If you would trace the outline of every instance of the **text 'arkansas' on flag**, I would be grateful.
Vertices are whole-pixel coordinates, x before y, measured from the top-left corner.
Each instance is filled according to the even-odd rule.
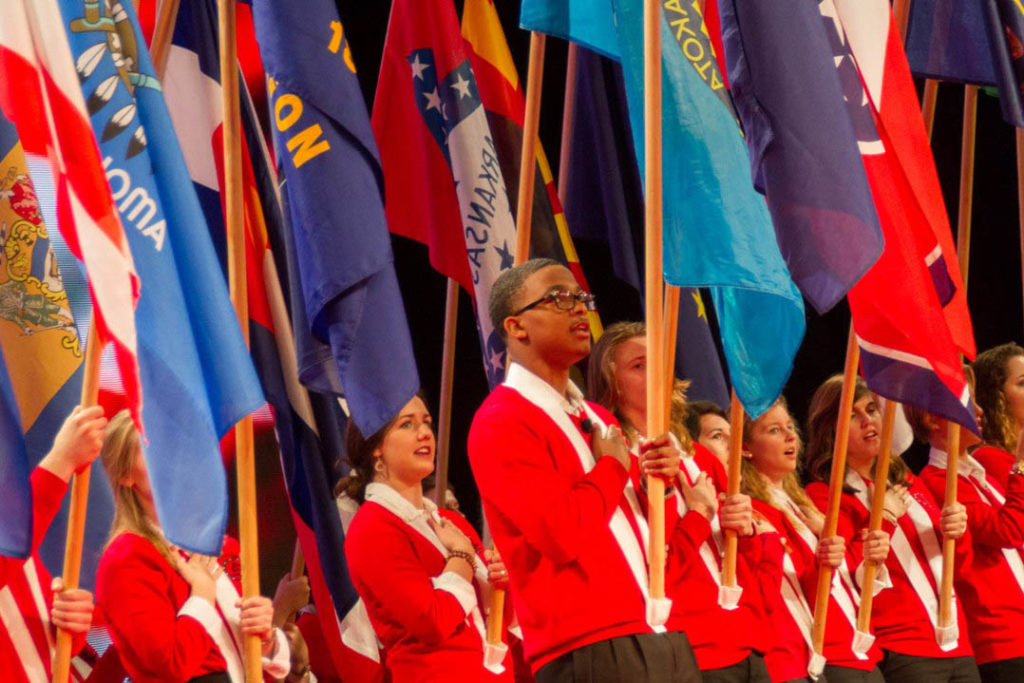
[[[451,0],[397,0],[392,6],[372,121],[379,141],[386,188],[388,226],[392,232],[430,245],[430,263],[441,273],[458,281],[473,297],[487,377],[493,387],[504,378],[505,348],[498,331],[493,329],[487,309],[491,285],[501,272],[514,264],[515,226],[500,161],[468,53]]]

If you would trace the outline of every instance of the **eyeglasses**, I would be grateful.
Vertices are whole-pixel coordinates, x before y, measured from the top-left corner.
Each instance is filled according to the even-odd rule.
[[[574,292],[559,290],[547,294],[514,312],[511,316],[517,316],[539,305],[546,303],[554,303],[559,310],[570,311],[574,309],[577,304],[582,304],[588,312],[596,310],[595,299],[597,298],[592,294],[584,291]]]

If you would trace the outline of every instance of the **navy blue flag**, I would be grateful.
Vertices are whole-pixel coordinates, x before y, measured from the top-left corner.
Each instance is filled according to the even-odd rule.
[[[577,55],[577,81],[575,99],[575,115],[570,153],[571,172],[566,190],[566,217],[574,237],[608,242],[616,277],[628,283],[643,296],[643,192],[632,143],[620,64],[580,46]],[[677,376],[692,381],[687,396],[692,400],[710,400],[724,407],[729,406],[729,392],[700,291],[694,288],[681,288],[675,367]]]
[[[914,0],[911,5],[906,41],[907,58],[914,76],[986,86],[998,86],[1003,117],[1011,125],[1024,127],[1024,103],[1020,89],[1024,78],[1024,8],[1016,0]]]
[[[6,364],[0,352],[0,441],[3,445],[0,454],[0,555],[13,558],[28,558],[32,551],[33,525],[32,495],[29,479],[29,464],[19,416]]]
[[[305,309],[313,336],[331,346],[331,357],[300,358],[300,377],[309,388],[345,395],[352,418],[363,433],[372,434],[389,421],[420,387],[405,313],[396,278],[382,198],[383,180],[376,143],[344,33],[333,2],[322,1],[314,3],[261,2],[254,5],[254,19],[263,62],[268,75],[268,94],[273,114],[275,147],[284,170],[282,191],[295,245]]]
[[[117,19],[133,40],[109,41],[106,31],[94,29],[81,17],[82,5],[74,0],[61,0],[71,46],[105,167],[143,287],[137,311],[139,368],[143,391],[144,449],[158,515],[168,540],[192,551],[218,555],[227,523],[228,494],[219,441],[236,422],[266,403],[228,296],[228,290],[165,103],[164,98],[132,7],[125,7]]]
[[[781,251],[795,283],[820,314],[836,304],[880,256],[883,248],[883,237],[858,145],[881,145],[855,64],[845,48],[832,0],[783,0],[767,3],[721,0],[719,5],[728,76],[734,103],[744,128],[755,187],[766,196]]]
[[[242,124],[253,174],[246,174],[247,208],[257,248],[252,251],[258,261],[275,263],[272,269],[263,268],[262,285],[250,288],[269,303],[264,307],[272,312],[270,321],[253,320],[250,329],[253,358],[273,411],[282,467],[296,530],[303,552],[322,631],[337,670],[352,674],[354,680],[375,680],[381,668],[376,639],[348,573],[344,552],[344,533],[332,489],[338,466],[345,456],[344,433],[346,418],[335,395],[308,392],[301,384],[295,367],[280,360],[296,352],[283,342],[287,329],[306,329],[301,290],[292,236],[276,192],[277,177],[266,154],[266,147],[251,100],[243,92]],[[294,315],[289,327],[286,311]]]

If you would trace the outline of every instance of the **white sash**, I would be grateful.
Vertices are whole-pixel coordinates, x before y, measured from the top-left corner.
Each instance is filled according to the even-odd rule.
[[[995,501],[996,506],[1001,507],[1006,503],[1005,496],[997,490],[988,482],[984,468],[978,461],[968,454],[963,454],[958,461],[958,473],[966,478],[976,490],[983,501],[993,507],[992,501]],[[1024,561],[1022,557],[1020,548],[1005,548],[1001,550],[1019,588],[1024,592]],[[947,470],[948,454],[932,447],[929,459],[929,463],[942,470]]]
[[[428,519],[433,519],[440,524],[441,518],[433,501],[423,497],[424,509],[419,510],[387,484],[374,482],[367,485],[365,495],[365,501],[379,504],[396,515],[433,545],[444,559],[450,553],[429,524]],[[491,644],[487,642],[485,621],[478,600],[467,615],[467,619],[480,635],[483,646],[483,663],[485,668],[496,674],[501,674],[506,670],[502,664],[508,649],[506,643]],[[474,579],[481,588],[490,588],[487,571],[481,562],[474,562]]]
[[[620,505],[616,505],[615,510],[609,522],[609,527],[627,563],[645,602],[645,618],[649,626],[656,632],[665,632],[664,626],[671,609],[671,600],[667,598],[654,598],[650,595],[648,583],[646,549],[649,545],[649,530],[646,519],[641,510],[636,493],[631,482],[627,480],[624,490],[624,495],[642,537],[638,539]],[[596,464],[593,454],[579,430],[571,420],[565,408],[566,400],[550,385],[519,364],[511,363],[504,385],[516,391],[528,401],[538,407],[548,416],[570,441],[578,457],[584,472],[589,472]],[[599,416],[586,404],[578,388],[570,380],[568,391],[584,409],[594,426],[604,432],[608,427]]]
[[[945,652],[957,649],[959,633],[955,610],[953,622],[950,626],[940,627],[938,621],[938,597],[937,587],[941,586],[942,568],[942,552],[940,543],[931,519],[924,507],[911,494],[907,513],[914,527],[925,555],[928,559],[928,565],[934,584],[929,581],[910,544],[909,540],[898,523],[891,539],[890,552],[894,554],[918,597],[923,605],[934,630],[937,644]],[[846,477],[846,484],[852,488],[861,504],[870,510],[871,502],[868,487],[857,472],[849,470]]]
[[[839,568],[833,572],[830,593],[854,632],[851,648],[856,658],[862,660],[868,660],[867,654],[876,639],[872,634],[859,631],[857,627],[857,612],[860,602],[860,595],[852,579],[845,557]],[[816,557],[819,538],[799,517],[799,507],[783,489],[773,487],[771,491],[776,504],[784,509],[788,509],[788,517],[803,542]]]
[[[724,610],[733,610],[737,609],[743,590],[742,586],[726,586],[722,584],[721,575],[721,561],[724,545],[724,539],[719,516],[716,512],[710,521],[711,531],[710,538],[700,545],[699,552],[700,557],[708,572],[715,582],[718,589],[718,603]],[[701,471],[692,456],[684,454],[681,463],[691,486],[696,482],[700,475]],[[683,495],[677,493],[676,498],[677,510],[681,518],[688,511]]]
[[[823,655],[814,651],[812,634],[813,620],[813,614],[807,602],[794,565],[788,552],[783,553],[783,575],[781,583],[781,594],[784,602],[806,643],[810,656],[807,668],[810,677],[816,680],[823,672],[826,661]]]

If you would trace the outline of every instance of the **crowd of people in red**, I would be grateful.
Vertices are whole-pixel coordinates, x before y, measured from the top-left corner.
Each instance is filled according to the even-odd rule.
[[[816,390],[803,429],[782,399],[743,426],[741,493],[728,495],[729,422],[719,406],[685,400],[686,382],[675,381],[668,432],[647,435],[646,336],[641,323],[616,323],[592,346],[587,314],[594,300],[557,261],[535,259],[504,272],[493,286],[488,313],[508,345],[508,375],[477,410],[468,439],[468,454],[494,547],[486,549],[464,517],[424,494],[434,469],[435,439],[429,410],[421,396],[413,397],[384,429],[367,436],[350,425],[347,440],[348,475],[335,490],[358,510],[347,524],[345,560],[382,653],[375,679],[397,683],[455,681],[780,683],[785,681],[990,683],[1024,680],[1024,350],[1012,343],[982,353],[972,366],[982,434],[959,460],[957,500],[945,500],[947,423],[908,406],[904,412],[917,437],[931,446],[927,465],[915,475],[895,453],[891,462],[881,530],[869,530],[874,474],[882,439],[879,401],[860,380],[856,383],[837,533],[825,534],[824,516],[843,379],[833,376]],[[91,675],[117,681],[243,681],[242,639],[259,637],[266,680],[358,680],[331,665],[314,620],[293,619],[310,597],[306,579],[285,577],[275,598],[240,598],[232,540],[220,559],[193,555],[171,545],[160,530],[135,427],[125,413],[106,420],[96,407],[75,409],[32,476],[36,545],[59,507],[72,473],[100,457],[115,494],[116,516],[98,571],[96,596],[51,581],[39,558],[0,560],[0,660],[6,681],[49,681],[49,661],[25,652],[50,652],[57,627],[72,632],[78,652],[95,615],[101,614],[114,645]],[[666,480],[666,598],[652,596],[648,587],[647,476]],[[954,623],[939,622],[943,540],[956,539]],[[820,565],[833,569],[823,650],[813,650],[812,623]],[[727,530],[738,534],[737,586],[723,585],[722,560]],[[870,628],[859,628],[857,616],[866,566],[874,571]],[[487,633],[492,592],[507,591],[499,643]],[[573,367],[588,356],[586,396],[570,377]]]

